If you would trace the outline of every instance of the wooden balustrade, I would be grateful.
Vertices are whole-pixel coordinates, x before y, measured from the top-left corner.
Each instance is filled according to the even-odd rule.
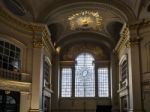
[[[24,82],[30,82],[30,75],[29,74],[21,73],[16,71],[12,71],[1,68],[0,69],[0,78],[6,79],[9,80],[19,81]]]

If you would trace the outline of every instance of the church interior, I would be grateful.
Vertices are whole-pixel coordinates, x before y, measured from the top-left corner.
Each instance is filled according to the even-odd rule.
[[[0,0],[0,112],[150,112],[150,0],[67,0]]]

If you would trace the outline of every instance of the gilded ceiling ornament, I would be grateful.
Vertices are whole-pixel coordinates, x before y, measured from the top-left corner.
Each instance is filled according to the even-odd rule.
[[[102,22],[102,17],[99,13],[98,11],[83,11],[76,13],[68,17],[68,20],[70,24],[70,29],[73,30],[94,30],[98,31],[101,30]]]

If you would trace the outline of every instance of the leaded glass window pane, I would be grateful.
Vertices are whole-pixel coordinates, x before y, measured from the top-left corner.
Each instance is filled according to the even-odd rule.
[[[108,80],[109,82],[108,73],[108,68],[99,68],[98,71],[98,88],[99,94],[98,92],[99,97],[109,97],[109,85]]]
[[[94,58],[92,57],[93,56],[87,53],[83,53],[79,55],[76,59],[77,65],[76,63],[75,70],[75,97],[94,97],[95,95],[95,79],[94,64],[93,65]]]
[[[6,69],[9,70],[13,70],[11,71],[15,70],[19,70],[20,68],[20,56],[21,52],[19,48],[7,42],[3,41],[0,40],[0,68]]]
[[[61,84],[61,96],[64,97],[71,97],[71,94],[72,90],[71,92],[72,88],[72,72],[71,68],[63,68],[61,73],[62,77]]]

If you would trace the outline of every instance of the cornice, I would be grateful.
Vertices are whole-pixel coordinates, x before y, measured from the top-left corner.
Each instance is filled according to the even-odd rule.
[[[139,46],[140,42],[140,39],[129,39],[126,43],[126,47],[129,48]]]
[[[0,21],[4,22],[4,23],[13,28],[16,30],[19,30],[19,32],[27,33],[28,35],[29,31],[31,36],[32,34],[33,42],[33,47],[45,47],[52,50],[55,50],[51,42],[50,36],[51,36],[50,32],[48,30],[47,26],[43,24],[32,23],[30,22],[26,22],[15,17],[7,12],[1,7],[0,8]],[[36,34],[38,35],[35,35]]]
[[[131,30],[140,29],[138,28],[143,28],[150,27],[150,19],[146,19],[146,20],[139,21],[139,22],[128,25],[129,29]]]
[[[115,51],[116,54],[119,54],[121,50],[125,48],[126,46],[126,44],[129,39],[129,29],[125,24],[120,34],[120,39],[116,46]]]
[[[128,48],[135,47],[139,45],[140,44],[140,40],[142,39],[134,38],[130,38],[130,31],[128,30],[130,30],[128,26],[126,25],[125,24],[120,34],[120,39],[117,45],[116,46],[115,51],[114,49],[114,53],[118,55],[123,49]]]

